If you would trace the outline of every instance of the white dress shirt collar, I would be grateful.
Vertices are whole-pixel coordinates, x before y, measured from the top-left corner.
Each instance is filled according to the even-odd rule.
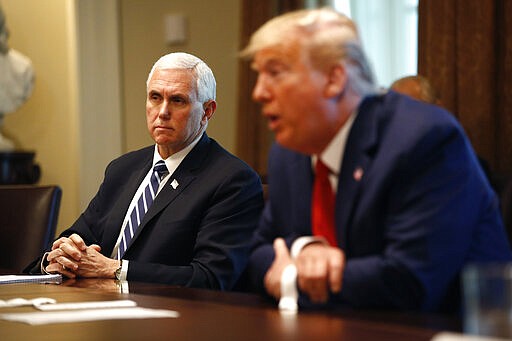
[[[179,165],[188,154],[197,144],[203,135],[201,134],[191,143],[186,147],[176,153],[173,154],[166,159],[164,161],[166,165],[170,175],[172,175]],[[153,159],[153,167],[159,160],[163,160],[158,151],[158,146],[159,145],[155,144]]]
[[[316,161],[318,157],[319,157],[329,169],[333,175],[338,176],[340,172],[346,144],[350,130],[357,115],[357,111],[350,115],[347,121],[340,129],[321,154],[312,156],[312,162],[313,168]]]

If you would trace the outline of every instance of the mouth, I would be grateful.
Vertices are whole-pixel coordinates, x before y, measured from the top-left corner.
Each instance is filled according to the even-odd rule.
[[[263,113],[264,117],[267,119],[268,127],[270,130],[274,131],[276,130],[280,120],[278,115],[277,114],[267,113]]]
[[[173,130],[171,129],[173,128],[169,127],[158,125],[159,126],[155,126],[154,129],[155,130]]]

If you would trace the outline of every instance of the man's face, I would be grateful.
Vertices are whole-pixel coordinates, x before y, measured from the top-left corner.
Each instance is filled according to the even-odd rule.
[[[202,133],[202,128],[206,123],[210,116],[203,109],[203,104],[198,100],[196,88],[196,82],[190,71],[175,69],[156,69],[149,82],[147,91],[146,110],[147,126],[150,134],[157,145],[161,156],[165,158],[183,149]]]
[[[252,66],[258,74],[258,79],[252,95],[254,100],[262,104],[262,115],[267,119],[269,129],[273,131],[277,142],[283,146],[307,154],[319,153],[325,146],[325,129],[329,119],[329,115],[325,93],[325,89],[328,79],[326,74],[313,68],[308,56],[303,52],[298,41],[294,40],[277,47],[269,47],[256,52]]]

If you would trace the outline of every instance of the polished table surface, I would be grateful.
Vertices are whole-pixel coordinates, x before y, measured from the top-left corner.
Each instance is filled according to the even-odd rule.
[[[442,330],[460,331],[459,319],[443,316],[404,313],[357,311],[301,311],[295,315],[280,314],[274,303],[259,296],[242,293],[230,293],[196,289],[181,288],[157,284],[130,283],[130,294],[120,293],[114,280],[101,280],[83,279],[64,281],[62,285],[40,284],[14,284],[0,285],[0,299],[48,297],[56,299],[58,303],[67,302],[98,301],[129,299],[137,302],[139,307],[176,310],[181,314],[179,318],[170,318],[117,320],[71,323],[62,323],[34,326],[22,323],[0,320],[0,340],[172,340],[336,340],[392,340],[396,341],[407,340],[421,341],[430,339]],[[16,308],[1,308],[0,313],[37,311],[31,307],[18,307]]]

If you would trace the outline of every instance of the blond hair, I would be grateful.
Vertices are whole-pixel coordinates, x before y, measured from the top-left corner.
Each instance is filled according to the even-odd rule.
[[[375,91],[374,78],[370,65],[361,45],[356,25],[350,18],[330,8],[300,10],[286,13],[270,20],[262,26],[252,35],[248,45],[240,54],[242,58],[251,59],[259,51],[265,48],[283,45],[295,40],[300,43],[308,54],[314,67],[320,70],[327,70],[336,64],[343,63],[347,71],[350,81],[350,86],[360,95]]]

